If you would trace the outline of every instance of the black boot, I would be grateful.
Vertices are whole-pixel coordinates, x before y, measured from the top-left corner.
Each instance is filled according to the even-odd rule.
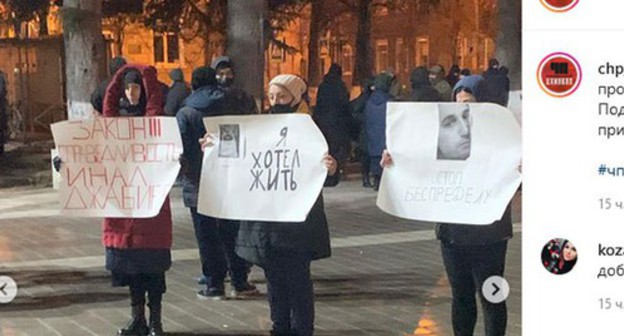
[[[145,304],[132,306],[132,318],[125,327],[119,330],[117,336],[144,336],[148,334],[148,328],[145,317]]]
[[[150,312],[149,332],[148,336],[161,336],[165,335],[162,326],[162,304],[163,288],[157,286],[153,286],[147,290],[149,302],[148,305]],[[164,281],[164,274],[162,274],[163,279],[162,277],[161,281]]]
[[[156,306],[150,306],[150,313],[149,332],[148,336],[164,336],[165,334],[162,327],[162,321],[161,306],[160,305]]]
[[[378,191],[380,186],[381,176],[379,175],[373,175],[373,187],[374,191]]]

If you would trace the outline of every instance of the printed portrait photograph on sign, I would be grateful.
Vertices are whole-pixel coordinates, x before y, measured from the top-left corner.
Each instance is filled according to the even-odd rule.
[[[240,126],[237,124],[226,124],[222,125],[219,125],[220,135],[219,150],[218,154],[219,158],[239,158],[240,149],[239,145],[240,141]]]
[[[438,106],[439,116],[439,127],[437,149],[437,160],[466,160],[471,155],[471,132],[472,120],[469,105],[465,105],[459,110],[456,106],[441,104]]]

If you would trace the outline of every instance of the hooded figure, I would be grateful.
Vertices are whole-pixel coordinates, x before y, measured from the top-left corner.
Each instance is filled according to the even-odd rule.
[[[508,68],[506,72],[500,67],[497,59],[494,58],[489,61],[489,69],[483,73],[484,83],[484,91],[482,101],[494,103],[506,107],[509,99],[510,81],[507,75]]]
[[[169,75],[170,78],[173,82],[168,91],[166,98],[166,101],[164,109],[167,116],[175,116],[179,110],[183,107],[184,100],[189,96],[190,90],[187,84],[184,80],[184,74],[180,68],[172,69]]]
[[[228,113],[230,115],[238,115],[257,114],[258,111],[254,97],[236,86],[236,76],[234,65],[229,56],[220,56],[213,60],[211,68],[215,70],[215,74],[218,85],[223,91],[225,95],[224,108]]]
[[[458,81],[459,81],[461,69],[460,68],[457,64],[453,64],[446,78],[448,83],[452,86],[453,88]]]
[[[327,140],[329,147],[329,153],[336,158],[341,165],[344,164],[350,153],[350,140],[356,138],[357,128],[355,122],[352,117],[349,101],[349,94],[345,84],[342,79],[342,70],[340,66],[334,63],[330,68],[319,87],[313,117],[318,126]]]
[[[204,117],[220,116],[230,114],[231,110],[225,109],[225,95],[223,90],[218,86],[215,69],[205,66],[194,69],[191,80],[193,91],[176,117],[180,131],[184,148],[182,156],[183,196],[184,204],[190,211],[194,226],[200,257],[203,279],[207,288],[196,293],[199,299],[221,299],[225,297],[225,277],[229,270],[234,296],[243,296],[257,293],[257,288],[248,282],[248,268],[246,262],[234,253],[234,244],[238,230],[239,221],[226,220],[203,215],[197,212],[197,202],[202,164],[203,152],[198,140],[207,133],[203,122]]]
[[[158,215],[152,218],[104,218],[102,242],[106,248],[106,268],[112,272],[113,286],[130,286],[132,319],[127,326],[119,331],[118,335],[147,335],[163,335],[161,312],[162,295],[166,291],[165,272],[171,267],[172,221],[169,197],[167,197]],[[163,116],[164,112],[162,107],[163,93],[158,81],[156,71],[151,67],[139,65],[126,65],[116,73],[107,89],[103,104],[103,117],[117,117],[125,115],[140,116]],[[146,291],[149,300],[147,304],[150,309],[149,329],[145,319],[145,297]]]
[[[444,68],[440,65],[435,65],[430,69],[430,73],[429,77],[432,85],[440,94],[442,101],[447,101],[445,102],[451,101],[451,96],[452,86],[446,81]]]
[[[389,92],[394,79],[391,75],[383,73],[379,75],[375,78],[375,82],[374,91],[365,108],[365,130],[367,138],[367,144],[370,157],[370,171],[374,178],[372,183],[376,191],[378,189],[382,173],[382,169],[379,164],[383,150],[386,148],[386,139],[385,135],[387,102],[394,100]]]
[[[182,156],[183,196],[185,206],[196,209],[203,153],[197,140],[205,135],[206,131],[203,122],[203,117],[226,115],[223,108],[224,96],[223,91],[218,88],[214,70],[204,66],[194,70],[192,76],[192,85],[193,91],[186,99],[184,103],[184,107],[180,110],[176,117],[181,134],[184,148]]]
[[[313,336],[314,332],[314,294],[310,271],[310,265],[313,260],[331,257],[331,251],[328,225],[321,191],[304,222],[296,223],[253,221],[245,221],[241,223],[236,244],[236,253],[246,260],[263,268],[268,284],[268,296],[273,326],[272,335],[278,336],[283,335]],[[303,98],[308,89],[303,79],[294,75],[284,74],[277,76],[270,81],[268,94],[272,113],[300,113],[301,106],[305,105]],[[324,186],[335,186],[340,179],[337,172],[332,176],[328,175]],[[328,158],[335,162],[331,157],[325,157],[326,165]]]
[[[5,143],[9,140],[8,119],[8,109],[6,96],[7,94],[7,86],[6,77],[4,72],[0,71],[0,158],[4,153],[4,147]]]
[[[505,265],[505,259],[507,248],[507,241],[513,237],[511,210],[512,206],[508,205],[500,220],[488,225],[468,225],[460,223],[453,224],[441,223],[437,224],[435,229],[437,238],[441,241],[442,256],[453,294],[453,302],[452,315],[455,334],[461,335],[466,334],[472,336],[477,316],[476,301],[476,291],[481,289],[485,280],[492,276],[503,276]],[[486,334],[491,335],[504,335],[507,321],[507,310],[504,302],[496,304],[491,303],[486,300],[480,300],[483,308]],[[472,75],[464,78],[457,83],[453,91],[455,101],[462,101],[461,97],[468,97],[468,101],[481,102],[483,94],[483,78],[478,75]]]
[[[429,72],[426,67],[420,66],[413,70],[411,74],[410,80],[412,89],[412,101],[417,102],[441,102],[442,100],[439,92],[433,88],[429,79]]]
[[[374,77],[371,77],[364,80],[361,93],[357,98],[350,102],[351,105],[353,118],[357,125],[358,131],[358,147],[362,180],[363,187],[368,188],[372,188],[372,184],[370,182],[370,157],[368,153],[365,125],[365,108],[373,92],[374,84]]]
[[[458,99],[458,94],[462,91],[470,93],[474,96],[474,102],[483,102],[484,96],[484,78],[480,75],[472,75],[465,77],[458,81],[453,89],[452,94],[453,101],[458,101],[462,102]]]
[[[120,69],[126,65],[126,60],[120,56],[116,56],[109,61],[109,76],[97,86],[93,93],[92,93],[90,101],[93,107],[97,112],[101,114],[103,110],[103,103],[104,97],[106,93],[107,88],[111,81],[113,77],[117,72]]]

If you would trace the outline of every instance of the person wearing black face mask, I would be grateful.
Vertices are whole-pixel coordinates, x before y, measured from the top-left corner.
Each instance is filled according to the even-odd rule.
[[[291,113],[304,113],[309,114],[309,108],[304,98],[307,91],[307,86],[303,80],[299,77],[294,75],[285,74],[276,76],[270,81],[268,93],[269,102],[271,106],[269,112],[274,114]]]
[[[303,223],[266,222],[255,220],[243,221],[240,226],[236,243],[236,253],[248,261],[263,268],[267,281],[269,303],[272,323],[271,336],[312,336],[314,332],[314,292],[310,267],[312,261],[330,257],[331,253],[328,223],[324,209],[322,191]],[[270,113],[307,113],[308,107],[304,97],[308,89],[303,79],[294,75],[278,75],[270,81],[268,95],[271,106]],[[339,182],[338,163],[327,153],[322,159],[328,171],[325,186],[334,186]]]
[[[257,114],[258,111],[254,97],[243,90],[235,86],[235,73],[232,61],[228,56],[222,56],[216,58],[212,63],[212,67],[215,71],[215,76],[219,87],[225,94],[224,110],[233,115]]]
[[[234,253],[234,247],[239,221],[221,219],[203,215],[197,212],[197,204],[203,154],[198,141],[206,132],[203,122],[203,117],[220,116],[232,113],[225,106],[225,93],[218,85],[215,70],[206,66],[197,68],[193,71],[191,83],[193,91],[185,101],[185,105],[178,113],[176,117],[180,131],[184,148],[182,156],[183,200],[186,207],[190,209],[198,244],[203,278],[199,281],[207,287],[197,293],[198,298],[218,300],[225,298],[225,274],[230,273],[232,287],[231,296],[238,297],[254,295],[258,293],[256,287],[248,282],[248,264]]]

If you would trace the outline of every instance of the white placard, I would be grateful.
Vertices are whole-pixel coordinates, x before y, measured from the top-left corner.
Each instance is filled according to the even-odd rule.
[[[391,214],[408,219],[439,222],[487,225],[500,218],[519,185],[521,178],[518,168],[521,162],[522,149],[520,128],[511,111],[494,104],[389,103],[388,107],[386,135],[388,149],[394,161],[394,165],[384,171],[376,205]]]
[[[316,200],[328,174],[322,158],[329,148],[322,134],[309,116],[304,114],[234,116],[205,118],[204,123],[208,132],[215,137],[214,145],[205,149],[198,201],[198,211],[203,214],[223,219],[298,222],[304,221]]]
[[[81,121],[63,121],[51,126],[57,150],[62,161],[61,170],[60,199],[61,213],[65,215],[87,217],[137,218],[149,218],[157,215],[177,176],[180,166],[178,159],[182,151],[182,143],[176,119],[163,117],[150,117],[128,118],[118,117],[114,118],[99,118]]]

